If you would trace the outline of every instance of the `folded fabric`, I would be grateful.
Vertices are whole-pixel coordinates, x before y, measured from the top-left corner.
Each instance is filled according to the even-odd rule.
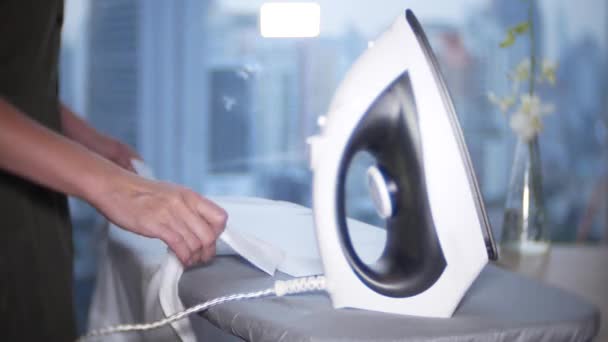
[[[229,215],[228,226],[225,231],[239,235],[248,236],[272,248],[276,253],[277,270],[294,277],[309,276],[323,273],[322,264],[317,245],[313,215],[311,209],[292,203],[258,198],[218,197],[210,198],[225,209]],[[357,252],[363,261],[370,262],[375,261],[380,255],[384,247],[385,237],[385,230],[354,220],[349,219],[348,223],[350,235]],[[259,263],[261,256],[252,249],[248,249],[246,254],[238,253],[253,264]]]
[[[280,249],[269,244],[249,234],[231,228],[231,224],[228,225],[220,237],[217,243],[217,255],[240,255],[257,267],[270,275],[274,275],[278,265],[284,260],[284,254]],[[137,173],[141,176],[148,179],[155,179],[153,171],[145,164],[139,160],[133,160],[132,163]]]

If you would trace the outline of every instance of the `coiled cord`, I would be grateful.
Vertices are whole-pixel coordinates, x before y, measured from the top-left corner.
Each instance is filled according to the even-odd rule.
[[[133,324],[127,324],[112,326],[92,331],[87,334],[80,337],[77,341],[81,342],[89,340],[96,337],[118,333],[149,330],[158,328],[184,318],[193,313],[199,312],[223,303],[248,299],[252,299],[273,296],[279,297],[292,294],[321,291],[326,289],[325,276],[312,276],[292,279],[283,281],[279,280],[275,281],[274,286],[264,290],[246,293],[236,294],[220,297],[198,304],[187,309],[151,323]]]

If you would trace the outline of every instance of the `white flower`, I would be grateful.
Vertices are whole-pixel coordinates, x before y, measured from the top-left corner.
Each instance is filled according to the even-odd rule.
[[[510,125],[514,132],[523,140],[528,141],[535,137],[543,129],[542,118],[543,116],[552,112],[554,107],[550,104],[543,104],[538,96],[531,96],[528,94],[521,95],[521,103],[519,109],[511,116]]]
[[[518,111],[520,111],[527,115],[532,116],[540,117],[544,115],[548,114],[554,111],[554,106],[551,104],[545,104],[541,102],[540,97],[536,95],[532,96],[528,94],[523,94],[521,97],[521,105]]]
[[[531,62],[530,58],[525,58],[516,66],[513,72],[509,75],[512,80],[517,83],[527,81],[530,79],[531,69]]]
[[[549,84],[554,85],[555,85],[556,81],[556,76],[557,64],[554,62],[547,59],[544,59],[541,66],[541,83],[543,80],[547,80]]]
[[[514,105],[516,100],[514,96],[504,97],[505,98],[500,98],[493,92],[488,92],[487,96],[489,101],[493,104],[497,106],[504,115],[507,111]]]
[[[529,141],[537,135],[542,129],[542,123],[538,117],[530,116],[522,112],[518,111],[512,115],[510,121],[510,125],[512,129],[519,137],[525,141]]]

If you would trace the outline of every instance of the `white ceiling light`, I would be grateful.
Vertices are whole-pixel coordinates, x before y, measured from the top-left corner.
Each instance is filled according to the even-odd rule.
[[[268,2],[261,5],[259,19],[261,36],[269,38],[306,38],[319,36],[320,30],[320,6],[315,2]]]

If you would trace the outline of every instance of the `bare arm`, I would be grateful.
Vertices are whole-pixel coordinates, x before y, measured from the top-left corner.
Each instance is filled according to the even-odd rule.
[[[61,192],[81,198],[96,207],[109,219],[118,225],[139,234],[162,239],[173,249],[182,262],[189,264],[202,260],[209,260],[215,252],[215,241],[224,228],[227,217],[225,212],[212,202],[189,190],[171,184],[146,180],[117,166],[111,162],[89,151],[85,148],[48,129],[28,118],[15,107],[0,97],[0,168],[28,179],[34,182]]]
[[[4,100],[0,99],[0,168],[22,176],[32,181],[67,194],[90,200],[100,189],[107,180],[106,178],[118,174],[120,170],[104,159],[92,154],[82,147],[49,130],[23,115],[19,110]]]
[[[134,171],[130,161],[134,158],[141,159],[141,157],[132,149],[129,146],[101,133],[92,127],[85,121],[79,117],[69,108],[65,105],[61,103],[61,118],[63,133],[69,138],[81,144],[90,150],[119,165],[126,169]]]

